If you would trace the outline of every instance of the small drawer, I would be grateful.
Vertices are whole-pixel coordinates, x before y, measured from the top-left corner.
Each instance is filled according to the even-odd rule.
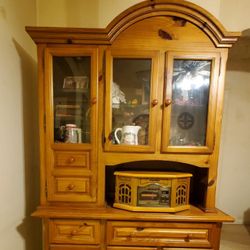
[[[100,244],[100,223],[99,221],[91,220],[50,220],[49,225],[49,240],[52,245],[54,243],[59,244]],[[66,248],[61,248],[64,249],[68,249]],[[54,247],[54,249],[58,249],[56,248]]]
[[[89,246],[83,245],[80,246],[76,245],[50,245],[50,246],[49,250],[101,250],[101,247],[99,246],[91,246],[87,245]]]
[[[148,246],[177,247],[192,247],[209,248],[211,247],[210,238],[210,231],[212,226],[208,224],[199,224],[177,223],[168,223],[134,222],[128,222],[112,221],[107,223],[107,241],[108,245],[127,246]]]
[[[55,182],[56,188],[56,192],[59,193],[63,193],[67,192],[72,193],[89,193],[90,179],[89,177],[71,177],[73,178],[67,177],[55,177],[56,183]]]
[[[89,152],[81,151],[78,152],[74,151],[56,151],[54,152],[55,164],[55,168],[58,167],[64,167],[62,168],[70,167],[74,167],[86,169],[89,169],[90,164],[89,163]]]
[[[93,176],[72,177],[68,177],[54,176],[51,178],[51,182],[49,182],[48,191],[48,200],[50,201],[83,202],[94,202],[96,199],[96,186],[92,180]]]

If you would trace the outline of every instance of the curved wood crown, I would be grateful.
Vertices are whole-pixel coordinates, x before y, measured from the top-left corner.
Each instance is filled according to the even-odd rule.
[[[132,25],[142,20],[153,17],[162,16],[170,16],[186,20],[192,23],[204,31],[217,48],[218,47],[224,48],[231,47],[233,43],[235,43],[240,35],[240,32],[227,32],[218,20],[208,12],[202,8],[192,3],[182,0],[149,0],[135,5],[129,8],[116,17],[105,29],[79,28],[70,28],[26,27],[26,30],[36,43],[61,43],[84,44],[111,44],[119,35],[123,31]]]

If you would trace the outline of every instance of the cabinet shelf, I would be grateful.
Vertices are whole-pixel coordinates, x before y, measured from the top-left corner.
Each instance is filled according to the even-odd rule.
[[[81,107],[81,105],[79,104],[56,104],[56,109],[80,109]]]
[[[89,90],[87,89],[82,90],[84,89],[63,89],[59,91],[62,93],[72,93],[83,94],[86,95],[84,94],[89,93]]]
[[[60,114],[56,114],[55,117],[57,119],[70,119],[81,120],[85,119],[81,116],[74,115]]]

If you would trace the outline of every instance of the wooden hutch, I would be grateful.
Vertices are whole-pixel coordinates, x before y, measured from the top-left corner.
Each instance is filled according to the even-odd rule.
[[[196,5],[183,0],[153,0],[142,2],[129,8],[113,20],[106,29],[70,28],[26,27],[27,31],[37,45],[38,53],[39,108],[40,138],[40,183],[41,191],[40,205],[32,215],[43,218],[44,250],[142,250],[219,249],[221,227],[223,222],[232,222],[233,218],[216,209],[215,200],[223,102],[224,80],[228,50],[237,40],[239,33],[227,32],[219,22],[209,13]],[[173,213],[161,212],[129,211],[113,207],[115,192],[115,171],[176,172],[192,174],[190,186],[190,209]]]

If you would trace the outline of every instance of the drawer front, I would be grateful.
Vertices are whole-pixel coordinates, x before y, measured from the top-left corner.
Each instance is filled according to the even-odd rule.
[[[85,152],[81,151],[77,152],[73,151],[55,151],[54,154],[55,164],[55,168],[59,167],[64,168],[70,167],[70,168],[74,167],[80,169],[89,169],[90,164],[89,161],[89,152]]]
[[[159,247],[127,247],[111,246],[106,248],[108,249],[106,250],[214,250],[210,248],[209,249],[207,248],[201,248],[203,249],[199,248],[171,248],[167,247],[169,248]]]
[[[91,220],[50,220],[49,225],[49,239],[50,243],[65,244],[100,244],[100,223],[99,221]]]
[[[167,223],[161,223],[139,222],[126,222],[115,221],[107,223],[107,241],[108,245],[146,246],[179,247],[194,247],[209,248],[211,247],[210,238],[210,231],[213,226],[209,224]]]
[[[112,247],[107,247],[107,250],[160,250],[159,248],[153,247],[122,247],[114,246]]]
[[[48,184],[50,185],[48,189],[48,200],[51,201],[71,201],[82,202],[80,201],[89,202],[94,202],[96,199],[96,186],[94,182],[92,180],[93,176],[74,177],[70,177],[52,176],[51,178],[51,182]]]
[[[85,246],[69,245],[50,245],[50,246],[49,250],[101,250],[101,247],[99,246],[89,246],[83,245]]]
[[[88,177],[84,178],[80,177],[75,178],[65,177],[57,177],[55,178],[56,184],[56,192],[59,193],[66,193],[64,192],[73,193],[80,193],[84,194],[89,193],[89,186],[90,178]]]

